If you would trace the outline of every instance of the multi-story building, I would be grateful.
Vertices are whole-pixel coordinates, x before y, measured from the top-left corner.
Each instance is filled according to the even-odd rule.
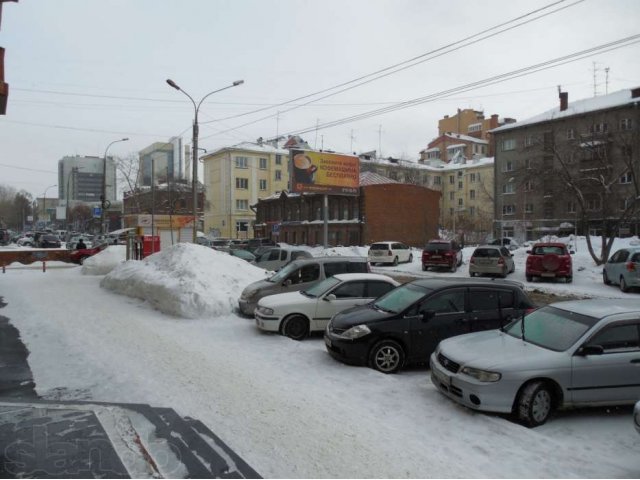
[[[140,187],[150,186],[153,178],[156,184],[184,179],[185,167],[184,162],[182,137],[171,137],[168,142],[156,142],[149,146],[139,152],[139,166],[137,184]]]
[[[100,202],[104,177],[103,173],[105,158],[93,156],[75,156],[66,156],[58,161],[58,196],[61,201],[76,203],[80,202],[98,206]],[[113,203],[116,199],[117,194],[116,183],[116,167],[113,157],[106,157],[106,199]]]
[[[465,241],[485,241],[492,231],[494,209],[493,202],[493,180],[494,170],[492,157],[470,159],[463,157],[458,157],[455,163],[448,163],[438,159],[416,162],[394,159],[376,159],[374,151],[360,156],[360,172],[374,172],[399,182],[420,185],[441,192],[441,197],[438,219],[439,227],[455,232],[458,237],[464,236]]]
[[[471,109],[458,109],[457,114],[452,116],[446,115],[438,121],[438,136],[441,137],[446,134],[458,134],[486,141],[488,149],[485,156],[493,156],[491,137],[491,130],[506,124],[514,123],[516,119],[508,118],[501,119],[497,114],[492,114],[489,118],[485,118],[484,112]],[[469,153],[477,153],[475,152],[466,152]]]
[[[560,92],[560,106],[528,119],[497,128],[493,132],[496,146],[495,177],[495,234],[530,240],[547,234],[598,233],[616,227],[619,231],[610,233],[624,235],[639,232],[640,154],[640,87],[574,102],[569,105],[567,92]]]
[[[204,213],[204,231],[213,235],[232,238],[249,238],[253,236],[252,226],[255,221],[255,213],[249,206],[256,204],[260,198],[268,197],[274,193],[288,189],[289,177],[289,151],[266,143],[252,143],[246,142],[235,146],[225,147],[201,157],[204,165],[204,183],[206,194]]]
[[[437,237],[438,226],[439,192],[420,186],[400,183],[372,172],[360,172],[359,196],[328,195],[327,244],[333,246],[351,246],[366,245],[376,241],[397,240],[420,248],[429,240]],[[324,243],[323,194],[293,193],[282,192],[259,200],[257,206],[256,235],[287,243],[312,245]]]
[[[489,150],[489,141],[458,133],[446,132],[430,142],[427,148],[420,152],[420,162],[424,163],[425,161],[438,160],[445,162],[459,163],[465,159],[487,157]]]

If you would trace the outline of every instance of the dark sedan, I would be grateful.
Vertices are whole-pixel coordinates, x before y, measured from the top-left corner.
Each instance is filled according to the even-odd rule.
[[[61,248],[61,242],[56,235],[41,235],[38,241],[39,248]]]
[[[349,309],[335,315],[328,325],[324,336],[327,350],[334,358],[349,364],[367,365],[384,373],[394,373],[407,364],[427,362],[440,340],[465,333],[499,328],[535,307],[524,291],[520,283],[504,280],[481,280],[453,278],[417,280],[398,287],[369,304]]]

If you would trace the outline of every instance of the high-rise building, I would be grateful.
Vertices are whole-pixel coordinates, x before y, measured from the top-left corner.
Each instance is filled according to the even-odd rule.
[[[103,178],[104,158],[93,156],[64,156],[58,163],[58,197],[61,201],[80,202],[99,205],[102,192]],[[113,157],[106,157],[106,199],[111,202],[116,201],[116,169]]]
[[[137,183],[139,187],[151,186],[153,176],[153,182],[157,184],[175,180],[183,179],[185,170],[182,141],[182,137],[171,137],[168,142],[156,142],[147,147],[139,152],[139,169]]]

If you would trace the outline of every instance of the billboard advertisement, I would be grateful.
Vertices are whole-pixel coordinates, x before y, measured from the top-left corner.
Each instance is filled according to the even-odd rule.
[[[292,192],[300,193],[304,192],[311,193],[353,195],[359,195],[359,160],[358,156],[341,154],[293,149],[290,155],[290,175]]]

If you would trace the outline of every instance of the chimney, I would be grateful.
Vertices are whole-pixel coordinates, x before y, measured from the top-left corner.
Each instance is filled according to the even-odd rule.
[[[560,108],[560,111],[564,111],[567,110],[568,106],[568,92],[562,92],[559,87]]]

